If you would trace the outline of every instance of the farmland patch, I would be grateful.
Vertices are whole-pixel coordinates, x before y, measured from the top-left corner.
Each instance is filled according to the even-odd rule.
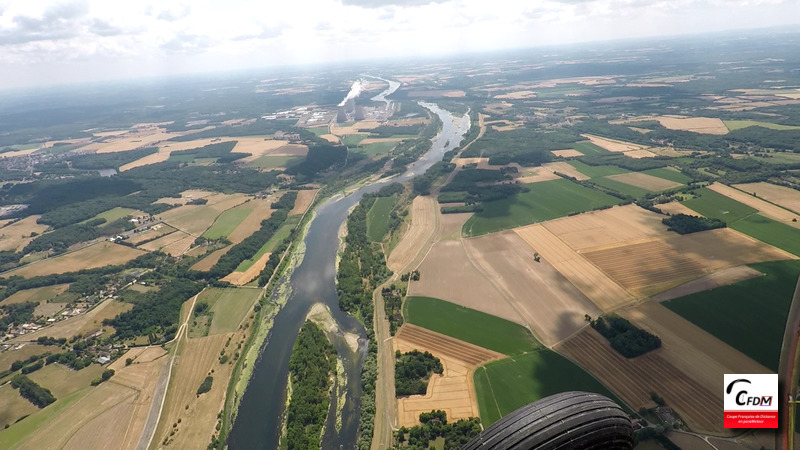
[[[117,264],[123,264],[143,254],[143,251],[105,241],[103,241],[73,252],[56,257],[47,259],[21,267],[5,274],[8,277],[14,276],[31,277],[69,272]]]

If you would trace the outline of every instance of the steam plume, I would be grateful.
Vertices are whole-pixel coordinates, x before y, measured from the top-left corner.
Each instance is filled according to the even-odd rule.
[[[363,80],[356,80],[352,85],[349,92],[346,96],[340,103],[338,106],[344,106],[347,101],[355,98],[359,96],[361,92],[362,88]]]

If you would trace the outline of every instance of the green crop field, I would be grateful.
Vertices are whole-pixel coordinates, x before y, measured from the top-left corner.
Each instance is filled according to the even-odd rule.
[[[578,171],[591,178],[602,177],[619,174],[628,173],[628,170],[612,165],[592,166],[576,160],[572,160],[567,162],[578,170]]]
[[[729,227],[761,241],[779,248],[796,255],[800,256],[800,230],[791,226],[784,224],[758,214],[755,209],[706,188],[697,191],[701,196],[681,202],[686,206],[707,217],[717,218],[726,222]]]
[[[198,302],[203,301],[209,304],[213,317],[209,331],[209,335],[225,333],[236,331],[237,327],[248,312],[258,299],[261,293],[259,289],[233,288],[208,288],[202,292],[198,298]]]
[[[581,152],[585,155],[589,155],[608,154],[609,152],[605,149],[592,143],[588,141],[581,141],[572,144],[572,148]]]
[[[463,227],[463,233],[467,236],[475,236],[566,216],[572,213],[589,211],[599,207],[617,205],[623,200],[582,186],[565,179],[561,179],[524,185],[530,190],[511,197],[483,203],[484,211],[477,213],[466,222]]]
[[[766,275],[764,276],[667,301],[662,304],[773,371],[777,370],[784,329],[792,297],[800,270],[800,261],[792,260],[755,264],[750,266]]]
[[[351,135],[347,135],[340,138],[342,144],[348,147],[357,147],[361,141],[367,138],[369,136],[366,134],[355,134]]]
[[[800,126],[794,126],[777,124],[766,122],[746,120],[725,120],[724,123],[727,128],[731,131],[748,127],[753,126],[758,126],[774,130],[800,130]]]
[[[578,366],[562,356],[546,349],[489,363],[477,369],[473,375],[481,421],[486,428],[504,416],[529,403],[560,392],[576,390],[594,392],[604,395],[622,404],[617,397],[598,381]]]
[[[390,152],[397,144],[397,142],[376,142],[363,146],[357,147],[354,151],[364,154],[369,157],[385,154]]]
[[[443,334],[492,350],[508,355],[516,355],[535,350],[541,347],[532,335],[523,326],[506,320],[435,298],[425,297],[408,297],[404,304],[404,316],[409,323]]]
[[[611,189],[622,194],[628,195],[635,198],[640,198],[652,192],[645,189],[620,182],[616,180],[604,177],[599,177],[591,179],[591,182],[603,187]]]
[[[315,127],[307,128],[307,130],[311,132],[317,136],[319,136],[330,133],[329,132],[329,130],[327,126],[318,126],[320,127]]]
[[[683,184],[687,184],[693,180],[691,178],[678,171],[665,168],[659,168],[647,170],[641,172],[649,175]]]
[[[388,231],[389,221],[389,216],[397,200],[397,196],[391,196],[389,197],[378,197],[370,209],[367,216],[367,235],[370,240],[374,242],[381,242]]]
[[[735,222],[729,225],[731,228],[774,246],[796,255],[800,256],[800,229],[784,224],[758,214],[753,214]]]
[[[129,215],[133,215],[135,211],[134,209],[120,207],[116,207],[109,210],[103,212],[93,217],[80,223],[84,223],[92,220],[101,218],[106,220],[106,224],[122,218]]]
[[[277,245],[289,236],[291,231],[299,222],[301,215],[295,215],[293,216],[289,216],[283,224],[267,242],[261,248],[252,259],[245,260],[237,266],[235,272],[243,272],[250,268],[253,264],[265,254],[272,251]]]
[[[749,215],[756,213],[756,210],[716,192],[706,188],[701,188],[696,191],[699,196],[682,202],[686,206],[706,217],[720,219],[730,224]]]
[[[303,161],[306,158],[298,156],[278,156],[264,155],[247,164],[246,167],[253,168],[270,169],[287,168]]]
[[[210,239],[216,239],[229,236],[252,211],[252,209],[234,208],[223,212],[220,216],[219,215],[211,227],[203,233],[203,237]]]

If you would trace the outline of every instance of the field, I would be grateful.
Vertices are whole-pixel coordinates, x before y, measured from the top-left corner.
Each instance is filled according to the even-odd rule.
[[[314,200],[315,196],[318,191],[316,188],[312,190],[299,190],[293,209],[289,213],[289,215],[299,215],[304,214]]]
[[[267,252],[262,254],[258,259],[252,260],[254,259],[248,260],[241,264],[248,263],[247,268],[242,270],[235,270],[220,280],[226,281],[235,285],[240,286],[247,284],[259,276],[260,272],[265,268],[271,253]]]
[[[407,265],[411,264],[422,250],[423,246],[432,238],[435,232],[439,218],[438,203],[432,198],[425,196],[417,196],[413,201],[411,207],[411,222],[400,241],[387,258],[387,265],[390,270],[397,272],[404,270]]]
[[[0,387],[0,429],[5,426],[14,424],[19,419],[39,411],[39,408],[34,405],[20,395],[18,391],[9,384],[5,384]]]
[[[661,356],[659,350],[631,359],[626,359],[613,350],[606,340],[589,327],[566,342],[559,345],[556,349],[588,371],[616,394],[633,410],[637,410],[641,407],[655,407],[649,392],[655,392],[664,399],[669,406],[676,410],[693,430],[699,432],[723,433],[722,417],[719,413],[722,409],[721,389],[710,390],[677,368]]]
[[[748,192],[735,189],[719,183],[714,183],[707,188],[757,210],[762,215],[779,222],[794,227],[800,227],[800,215],[794,213],[760,198],[752,195]],[[800,197],[800,192],[795,191]]]
[[[598,166],[592,166],[579,161],[574,160],[567,163],[580,173],[588,177],[584,179],[603,177],[628,173],[628,170],[615,166],[608,165]],[[570,175],[572,174],[566,173]]]
[[[274,234],[251,259],[245,260],[235,269],[235,272],[245,272],[258,261],[262,260],[264,256],[271,252],[276,246],[289,236],[292,229],[299,223],[300,217],[298,216],[293,216],[288,218]],[[264,264],[267,262],[264,259]]]
[[[561,157],[567,158],[572,157],[577,157],[584,156],[584,154],[577,150],[571,149],[566,149],[562,150],[552,150],[551,153],[556,156]]]
[[[70,286],[67,284],[62,284],[60,285],[56,285],[30,289],[19,291],[12,295],[1,301],[0,304],[8,304],[28,302],[34,302],[38,303],[47,301],[54,298],[65,291]]]
[[[625,174],[613,175],[606,178],[622,183],[637,187],[646,191],[655,192],[671,189],[682,186],[681,183],[662,178],[648,174],[639,172],[634,172]]]
[[[181,231],[176,231],[139,246],[140,249],[150,251],[162,251],[173,256],[178,256],[183,254],[189,249],[196,239],[196,237]]]
[[[198,296],[197,303],[204,302],[209,304],[213,317],[209,331],[209,335],[228,333],[236,331],[239,325],[251,309],[261,294],[261,290],[257,289],[225,288],[207,288]]]
[[[609,152],[607,150],[589,141],[581,141],[572,144],[572,148],[580,152],[585,155],[591,155],[606,154]]]
[[[489,363],[475,371],[474,380],[483,427],[487,427],[509,413],[527,404],[547,396],[566,391],[577,390],[596,392],[614,399],[614,395],[593,377],[565,358],[546,349]]]
[[[513,230],[535,251],[541,254],[541,258],[550,264],[588,298],[601,310],[605,312],[613,310],[625,304],[634,302],[635,298],[580,254],[574,251],[560,239],[540,224],[520,228]]]
[[[359,153],[362,153],[369,157],[372,157],[388,153],[395,147],[397,146],[397,143],[403,139],[391,139],[391,141],[372,142],[368,144],[364,144],[370,139],[365,139],[360,146],[353,150]]]
[[[658,168],[656,169],[651,169],[641,172],[642,173],[654,176],[660,178],[672,181],[676,183],[683,184],[687,184],[693,180],[679,171],[675,169],[667,168]]]
[[[525,192],[503,199],[484,203],[484,211],[477,213],[464,224],[464,234],[471,236],[480,235],[562,217],[575,212],[587,211],[604,206],[609,206],[619,203],[621,200],[566,180],[562,179],[526,185],[530,192]]]
[[[176,231],[176,229],[167,225],[159,223],[160,224],[153,225],[150,229],[134,234],[130,237],[126,241],[132,244],[137,245],[144,241],[153,240],[157,239],[157,238]]]
[[[550,167],[540,166],[541,167],[525,168],[519,172],[515,178],[515,181],[526,184],[560,179],[560,177],[554,173],[554,168]],[[547,163],[551,166],[560,163]],[[572,167],[567,165],[568,169],[572,169]],[[580,174],[582,178],[587,178]]]
[[[588,134],[581,135],[588,139],[591,143],[600,147],[610,152],[627,152],[641,150],[648,148],[647,146],[627,142]]]
[[[14,270],[5,274],[6,277],[16,276],[31,277],[69,272],[115,264],[123,264],[143,254],[143,251],[105,241],[103,241],[73,252],[56,257],[46,259]]]
[[[535,350],[541,347],[526,329],[521,325],[471,309],[441,300],[427,297],[412,297],[406,299],[403,312],[407,322],[454,338],[487,349],[507,355],[515,355]]]
[[[796,130],[800,129],[800,127],[796,126],[784,125],[766,122],[747,120],[725,120],[724,123],[727,128],[731,131],[748,127],[753,126],[757,126],[766,128],[774,130]]]
[[[415,395],[398,399],[398,420],[400,426],[412,426],[418,424],[419,414],[434,409],[446,410],[448,420],[454,421],[461,418],[477,417],[479,411],[477,405],[472,376],[477,366],[485,362],[501,358],[503,355],[411,325],[407,324],[400,329],[393,341],[394,349],[405,352],[415,349],[422,351],[428,351],[440,359],[444,369],[442,376],[432,375],[425,395]]]
[[[203,271],[207,271],[211,269],[225,253],[231,249],[231,246],[227,246],[211,253],[200,260],[191,266],[191,270]]]
[[[48,352],[55,352],[59,350],[59,346],[43,346],[36,344],[26,344],[16,350],[12,350],[17,346],[13,346],[9,349],[0,353],[0,372],[9,369],[12,363],[17,360],[24,360],[31,356],[42,354]]]
[[[731,225],[731,228],[746,234],[766,243],[786,251],[795,255],[800,256],[800,229],[781,223],[775,221],[759,214],[755,214],[738,221]]]
[[[739,184],[733,186],[736,188],[747,193],[755,193],[760,198],[800,214],[800,191],[785,187],[763,182],[757,183]]]
[[[704,188],[696,190],[699,196],[682,202],[686,206],[705,217],[721,219],[729,224],[751,214],[756,213],[756,209],[745,205],[707,188]]]
[[[367,237],[373,242],[378,242],[382,241],[388,231],[390,213],[394,207],[397,201],[397,196],[391,196],[389,197],[378,197],[370,209],[367,216]]]
[[[247,163],[247,167],[273,170],[271,169],[284,169],[290,167],[303,161],[304,158],[300,156],[284,155],[264,155],[258,157]]]
[[[240,243],[260,228],[262,221],[268,219],[272,214],[274,210],[271,209],[272,200],[262,199],[252,199],[251,201],[236,207],[239,208],[252,209],[252,212],[246,216],[234,230],[228,235],[228,239],[234,244]]]
[[[651,191],[634,185],[630,183],[623,182],[611,177],[600,177],[598,178],[593,178],[592,183],[634,198],[640,198],[650,193]],[[624,174],[620,176],[628,177],[628,175],[638,175],[636,172],[631,174]]]
[[[98,214],[90,219],[83,222],[87,222],[94,219],[105,219],[107,223],[109,223],[122,218],[129,215],[134,216],[140,216],[145,214],[140,211],[128,208],[116,207]]]
[[[30,379],[50,390],[56,398],[61,398],[90,385],[91,381],[100,375],[105,368],[96,364],[92,364],[80,370],[76,371],[60,364],[50,364],[39,370],[27,375]]]
[[[460,240],[442,240],[433,245],[418,268],[420,272],[420,280],[411,282],[408,289],[408,295],[417,296],[433,297],[464,306],[517,323],[522,323],[522,319],[489,279],[473,264]]]
[[[31,233],[41,234],[50,227],[49,226],[35,223],[41,216],[37,215],[33,215],[12,223],[0,228],[0,251],[7,250],[17,251],[24,247],[32,240]]]
[[[762,276],[761,273],[747,266],[737,266],[717,271],[708,275],[702,277],[677,286],[673,288],[653,296],[650,299],[654,302],[661,302],[678,298],[694,293],[707,291],[721,286],[725,286],[753,278]]]
[[[212,226],[203,233],[203,237],[210,239],[217,239],[223,237],[227,238],[241,223],[252,211],[252,209],[240,208],[236,207],[225,211],[217,217]]]
[[[697,117],[690,118],[684,117],[661,116],[656,118],[662,126],[669,129],[676,130],[688,131],[705,134],[724,135],[730,131],[723,121],[717,118]]]
[[[766,275],[704,292],[694,294],[662,303],[665,306],[770,369],[776,371],[787,314],[800,269],[800,260],[756,264],[751,267]]]
[[[159,217],[163,222],[179,230],[196,237],[202,235],[215,221],[221,213],[245,202],[248,198],[243,194],[215,194],[205,198],[209,201],[204,205],[184,205],[162,213]]]
[[[596,316],[600,314],[600,310],[547,261],[535,261],[534,251],[514,232],[508,231],[463,241],[467,254],[471,261],[485,276],[503,296],[506,303],[517,313],[519,318],[514,321],[522,323],[531,329],[537,338],[549,347],[568,337],[586,325],[585,314]],[[455,302],[469,307],[463,300]]]
[[[544,164],[541,166],[552,172],[558,172],[574,178],[578,180],[586,180],[591,177],[578,169],[579,165],[587,166],[584,164],[574,160],[567,162],[553,162]]]

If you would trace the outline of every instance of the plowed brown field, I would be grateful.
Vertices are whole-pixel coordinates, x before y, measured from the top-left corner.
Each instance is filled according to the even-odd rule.
[[[606,312],[635,301],[634,297],[584,257],[574,251],[566,244],[541,224],[536,224],[529,226],[518,228],[514,230],[532,249],[540,254],[542,258],[551,264],[600,309]]]
[[[394,338],[394,348],[403,352],[413,350],[428,351],[440,359],[444,368],[443,376],[433,375],[425,395],[415,395],[398,399],[398,414],[399,426],[413,426],[419,423],[419,414],[434,409],[445,410],[450,420],[479,416],[472,377],[475,368],[486,362],[505,357],[504,355],[410,324],[404,324]]]
[[[795,212],[800,214],[800,191],[786,187],[763,182],[758,183],[738,184],[732,186],[747,193],[755,193],[761,198]]]
[[[666,190],[681,186],[683,184],[639,172],[630,172],[621,174],[608,176],[607,178],[647,190],[655,192]]]
[[[529,325],[539,339],[547,346],[551,346],[575,333],[586,325],[585,314],[595,317],[602,313],[594,304],[551,265],[546,261],[535,262],[533,250],[515,233],[508,231],[463,241],[467,252],[473,262],[487,277],[525,324]],[[466,302],[455,301],[460,305]]]
[[[633,359],[626,359],[613,350],[605,339],[592,329],[588,328],[558,347],[557,350],[564,354],[590,372],[620,397],[623,401],[636,410],[643,406],[650,407],[655,406],[650,397],[650,392],[655,392],[665,399],[666,403],[676,410],[686,422],[689,427],[696,431],[723,434],[721,389],[710,390],[663,358],[658,349]]]
[[[387,261],[387,265],[389,269],[395,272],[399,272],[403,270],[416,259],[418,255],[433,237],[437,226],[438,216],[438,203],[432,198],[425,196],[418,196],[412,201],[411,212],[411,223],[407,230],[397,245],[391,253]]]

